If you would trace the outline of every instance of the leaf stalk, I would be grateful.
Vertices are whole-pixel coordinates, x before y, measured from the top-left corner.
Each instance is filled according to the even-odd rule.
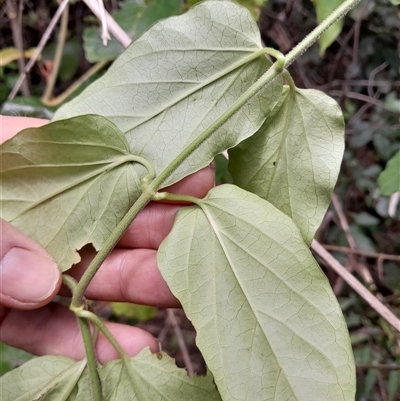
[[[94,344],[92,338],[89,322],[85,318],[78,317],[78,321],[84,344],[88,367],[90,379],[92,397],[94,401],[102,401],[102,395],[101,384],[97,369],[97,361]]]

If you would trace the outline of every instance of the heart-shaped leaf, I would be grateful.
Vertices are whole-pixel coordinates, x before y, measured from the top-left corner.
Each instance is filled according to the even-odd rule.
[[[199,401],[221,401],[220,396],[214,384],[212,375],[188,377],[186,371],[177,367],[173,359],[164,353],[151,354],[150,350],[146,349],[134,357],[123,360],[110,361],[98,369],[104,401],[167,401],[176,400]],[[1,401],[93,401],[89,384],[90,377],[85,361],[75,361],[66,357],[54,356],[47,356],[36,358],[13,370],[0,378]]]
[[[229,151],[229,168],[235,184],[262,197],[292,218],[301,231],[306,242],[310,244],[323,218],[330,203],[330,197],[338,176],[344,149],[344,120],[338,104],[331,98],[320,91],[300,89],[291,90],[286,86],[279,103],[271,115],[256,134]]]
[[[1,401],[54,401],[79,400],[91,401],[88,384],[88,377],[84,372],[87,365],[85,360],[78,362],[69,358],[58,356],[47,356],[33,359],[3,376],[0,379]],[[83,396],[76,398],[78,393]]]
[[[156,23],[121,55],[105,74],[80,95],[57,111],[54,119],[58,120],[82,114],[100,114],[114,122],[127,138],[131,152],[148,160],[153,164],[157,175],[164,171],[191,144],[228,109],[237,102],[239,98],[272,64],[265,58],[257,25],[251,15],[245,8],[229,2],[207,1],[192,8],[186,14]],[[171,175],[164,185],[171,184],[207,165],[216,154],[235,145],[256,132],[279,97],[282,85],[279,80],[260,92],[248,102],[224,125],[217,124],[218,134],[212,136],[183,160],[180,169]]]
[[[213,382],[213,376],[209,374],[205,377],[195,376],[191,378],[187,376],[186,370],[177,368],[174,360],[164,353],[151,354],[149,350],[145,349],[138,355],[126,361],[118,360],[112,361],[104,365],[99,371],[100,378],[102,383],[103,394],[104,400],[115,401],[170,401],[175,400],[206,401],[220,401],[221,399],[217,390]]]
[[[274,206],[255,195],[231,185],[223,185],[210,191],[209,195],[195,206],[186,208],[178,212],[172,231],[161,245],[158,254],[158,263],[163,276],[174,294],[178,298],[197,331],[197,343],[214,378],[223,400],[261,401],[274,400],[318,401],[354,401],[355,385],[354,362],[347,328],[337,301],[328,281],[312,256],[295,224]]]
[[[88,243],[99,249],[139,195],[141,190],[140,177],[146,171],[129,152],[125,137],[112,123],[99,116],[82,116],[45,125],[39,128],[26,129],[1,145],[1,165],[0,176],[2,185],[1,206],[4,218],[46,248],[58,263],[62,270],[66,270],[80,259],[76,251]]]

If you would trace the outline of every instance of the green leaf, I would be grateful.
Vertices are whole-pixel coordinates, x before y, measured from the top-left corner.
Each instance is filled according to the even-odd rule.
[[[36,358],[29,361],[18,368],[6,374],[0,378],[1,398],[2,401],[53,401],[80,400],[90,401],[91,397],[88,397],[87,375],[82,376],[86,366],[86,360],[77,362],[69,358],[58,356],[47,356]],[[78,393],[86,395],[86,398],[80,397],[76,397]],[[85,379],[80,381],[79,387],[78,382],[81,378]],[[75,396],[70,398],[71,394]]]
[[[173,400],[204,401],[221,401],[220,397],[213,382],[213,378],[210,373],[205,377],[188,377],[186,371],[177,367],[173,359],[164,353],[151,354],[150,350],[146,349],[134,357],[123,360],[110,361],[98,369],[104,400],[111,401],[169,401]],[[89,384],[90,377],[86,368],[86,360],[77,362],[69,358],[57,356],[46,356],[31,360],[20,367],[0,377],[1,401],[92,401]]]
[[[55,116],[56,120],[87,113],[103,115],[114,123],[126,136],[132,153],[151,161],[158,175],[164,171],[202,132],[216,121],[228,108],[237,103],[238,98],[272,65],[263,54],[259,30],[254,20],[246,9],[230,2],[208,1],[191,8],[186,14],[156,23],[118,58],[105,75],[72,101],[58,110]],[[169,185],[209,164],[217,154],[250,136],[259,128],[279,97],[282,85],[280,80],[262,90],[251,100],[243,105],[237,113],[224,124],[186,159],[164,184]]]
[[[197,331],[197,344],[203,355],[224,401],[233,400],[253,401],[280,400],[315,401],[354,401],[355,383],[355,369],[348,331],[339,306],[327,280],[305,244],[299,231],[290,219],[272,205],[257,196],[232,185],[222,185],[211,190],[208,196],[195,206],[182,209],[178,213],[172,230],[158,250],[158,265],[173,294],[178,298]]]
[[[337,179],[344,150],[344,122],[340,108],[334,100],[321,92],[314,90],[297,89],[293,92],[286,86],[279,104],[257,133],[229,152],[229,168],[235,184],[262,197],[293,219],[307,243],[310,243],[330,203],[330,197]]]
[[[111,302],[110,304],[113,314],[120,316],[123,316],[127,318],[135,319],[138,321],[143,321],[148,320],[154,317],[157,312],[157,308],[151,306],[120,302]]]
[[[378,185],[381,195],[390,195],[400,190],[400,150],[387,162],[386,168],[383,170],[378,179]]]
[[[24,351],[17,348],[12,347],[0,342],[0,376],[12,369],[19,366],[33,357],[34,356]]]
[[[340,19],[335,23],[327,30],[322,34],[319,40],[320,50],[320,55],[323,56],[327,48],[333,43],[337,36],[341,33],[343,25],[343,19]],[[344,2],[344,0],[312,0],[316,11],[318,24],[324,20],[324,19]]]
[[[181,0],[151,0],[147,2],[140,2],[133,0],[126,0],[120,4],[121,9],[113,13],[113,18],[127,34],[132,40],[136,40],[140,35],[154,23],[159,20],[174,15],[180,14],[182,10],[182,4]],[[103,45],[101,37],[101,28],[86,28],[83,35],[85,55],[88,60],[93,63],[102,60],[113,60],[123,53],[123,47],[113,38],[108,42],[107,47]]]
[[[179,369],[175,364],[174,360],[164,353],[151,354],[149,350],[145,349],[141,353],[125,362],[120,360],[111,361],[103,366],[99,371],[103,392],[103,398],[108,401],[170,401],[174,400],[203,401],[221,400],[213,382],[213,378],[210,373],[205,377],[201,377],[195,376],[190,379],[184,369]]]
[[[140,175],[146,171],[134,161],[134,157],[130,154],[125,138],[113,124],[99,116],[82,116],[49,124],[41,127],[24,130],[1,146],[1,174],[2,190],[1,205],[4,218],[46,248],[58,263],[62,270],[66,270],[81,259],[76,251],[91,242],[96,249],[100,249],[104,242],[140,194]]]

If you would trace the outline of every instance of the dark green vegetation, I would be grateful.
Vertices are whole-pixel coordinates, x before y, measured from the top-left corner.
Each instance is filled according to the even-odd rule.
[[[334,255],[360,278],[366,285],[398,314],[399,310],[400,273],[399,262],[384,256],[400,254],[400,211],[399,206],[389,215],[388,206],[392,186],[387,190],[382,186],[382,197],[377,186],[379,174],[390,158],[394,156],[400,147],[400,133],[398,117],[399,104],[398,91],[399,86],[398,31],[398,17],[391,2],[364,2],[345,20],[342,33],[321,59],[316,45],[289,68],[298,87],[317,88],[337,98],[344,112],[347,123],[344,161],[336,190],[338,206],[328,211],[316,236],[320,243],[333,246],[355,247],[355,256],[350,256],[348,249],[340,253],[336,249]],[[399,335],[371,307],[367,305],[326,266],[326,272],[344,311],[350,333],[358,370],[358,400],[396,400],[400,373],[398,369]],[[309,2],[271,2],[265,5],[260,21],[261,31],[265,44],[286,53],[315,26],[314,11]],[[80,2],[71,7],[70,14],[77,13],[81,18],[71,18],[67,37],[73,38],[76,31],[84,40],[83,45],[87,55],[77,59],[76,54],[82,49],[79,41],[67,38],[62,66],[54,92],[57,96],[88,68],[87,60],[100,63],[105,58],[111,59],[119,52],[109,55],[103,54],[96,60],[90,54],[92,41],[99,40],[99,30],[85,30],[82,35],[82,28],[94,24],[92,18],[82,19],[81,14],[91,15]],[[36,112],[48,115],[55,110],[39,104],[39,98],[44,92],[46,71],[37,64],[31,75],[31,91],[38,98],[23,98],[3,104],[3,111],[25,115],[26,106],[32,105]],[[132,12],[138,12],[132,28],[126,27],[135,39],[146,27],[146,9],[156,8],[161,17],[184,11],[180,3],[169,4],[165,12],[156,0],[145,7],[132,8]],[[25,10],[24,30],[33,32],[32,43],[25,44],[25,48],[36,45],[42,33],[34,17],[41,11],[52,15],[55,9]],[[10,89],[19,73],[16,63],[3,66],[3,78]],[[224,161],[219,158],[217,175],[220,181],[229,182],[231,178],[224,168]],[[6,45],[12,45],[10,32],[5,24],[3,39]],[[54,40],[47,49],[48,59],[52,59],[51,52],[57,45]],[[155,11],[148,12],[148,24],[154,22]],[[165,344],[165,350],[175,346],[172,340]],[[343,220],[349,223],[349,232],[343,229]],[[121,17],[127,17],[129,1]],[[308,229],[303,235],[309,242],[312,237],[307,235]],[[114,313],[114,318],[118,319],[118,313]],[[41,62],[46,66],[44,56]],[[13,363],[13,356],[7,358]],[[3,95],[4,101],[8,90]]]

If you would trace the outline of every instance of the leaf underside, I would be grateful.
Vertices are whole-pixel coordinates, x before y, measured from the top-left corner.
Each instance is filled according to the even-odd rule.
[[[199,205],[179,210],[173,229],[159,248],[158,263],[163,276],[197,330],[197,344],[214,378],[223,400],[262,401],[270,400],[333,401],[354,401],[354,363],[347,328],[339,306],[329,284],[292,221],[268,202],[235,186],[225,185],[214,188]]]
[[[99,368],[99,374],[104,400],[111,401],[164,401],[179,400],[202,401],[206,400],[215,401],[221,400],[215,387],[212,376],[200,377],[196,376],[189,378],[185,370],[177,368],[173,359],[164,353],[151,354],[150,350],[146,349],[135,356],[124,361],[120,360],[111,361]],[[69,358],[57,356],[47,356],[34,359],[1,377],[0,382],[2,401],[76,401],[89,401],[93,399],[90,392],[88,371],[86,365],[86,360],[77,362]]]
[[[321,92],[315,90],[297,89],[292,93],[289,88],[285,87],[279,103],[257,133],[229,151],[229,169],[235,184],[267,200],[290,217],[299,228],[306,242],[310,244],[323,218],[330,203],[330,198],[339,173],[344,149],[344,123],[342,113],[338,105],[333,99]]]
[[[80,95],[56,112],[55,121],[82,114],[100,114],[113,122],[126,136],[131,152],[150,161],[159,175],[207,128],[213,123],[272,65],[260,52],[262,48],[259,30],[248,10],[229,2],[207,1],[192,8],[186,14],[158,22],[125,50],[103,77],[99,79]],[[279,97],[282,86],[281,80],[277,80],[248,102],[210,138],[195,150],[165,182],[165,186],[173,183],[209,164],[215,155],[253,134],[261,125]]]
[[[1,175],[2,195],[1,199],[2,217],[47,249],[64,272],[72,265],[81,259],[76,251],[89,242],[98,250],[140,194],[140,178],[145,172],[143,167],[133,162],[124,135],[111,123],[101,116],[82,116],[53,123],[41,127],[24,130],[1,146]]]

